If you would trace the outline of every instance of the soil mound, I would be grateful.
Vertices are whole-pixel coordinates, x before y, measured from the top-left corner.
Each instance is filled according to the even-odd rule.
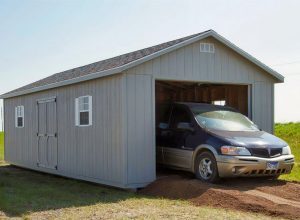
[[[288,218],[293,219],[300,219],[300,184],[276,180],[254,179],[236,179],[226,180],[219,184],[207,184],[187,176],[172,174],[170,175],[161,177],[147,187],[141,190],[139,193],[146,195],[161,197],[172,199],[185,199],[190,201],[197,206],[210,206],[260,213],[268,215]]]

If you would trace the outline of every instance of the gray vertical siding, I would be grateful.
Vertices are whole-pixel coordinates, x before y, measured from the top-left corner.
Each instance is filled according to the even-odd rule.
[[[155,143],[154,118],[154,103],[153,96],[154,96],[152,75],[137,75],[126,75],[127,103],[127,109],[125,117],[127,118],[127,151],[128,161],[127,159],[128,184],[132,185],[141,184],[145,184],[153,181],[156,177]]]
[[[253,103],[252,107],[253,111],[252,116],[257,125],[264,130],[268,131],[272,133],[273,132],[274,112],[274,84],[273,84],[269,82],[254,82],[253,85]]]
[[[122,187],[127,184],[126,179],[127,171],[123,155],[125,154],[123,142],[123,127],[121,115],[123,111],[122,103],[122,75],[111,77],[107,77],[100,79],[32,94],[8,99],[4,100],[5,108],[5,147],[5,159],[10,163],[29,168],[97,182]],[[37,132],[36,99],[57,96],[58,144],[58,170],[50,170],[37,167]],[[93,125],[88,127],[75,127],[75,108],[74,99],[79,96],[90,95],[93,97]],[[25,128],[15,128],[14,117],[14,108],[19,105],[24,105],[25,111]]]
[[[270,74],[259,68],[235,52],[213,38],[208,38],[186,46],[132,68],[126,71],[127,74],[138,74],[151,75],[157,80],[193,81],[200,82],[238,84],[252,85],[252,113],[254,122],[258,124],[262,129],[273,133],[274,114],[273,105],[274,100],[273,93],[273,85],[276,81]],[[215,53],[200,53],[200,42],[205,42],[214,43],[215,47]],[[258,86],[259,82],[266,86]]]

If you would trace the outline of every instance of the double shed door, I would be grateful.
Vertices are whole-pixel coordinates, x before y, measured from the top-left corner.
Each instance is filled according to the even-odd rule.
[[[38,149],[37,162],[37,166],[52,169],[57,169],[58,152],[57,131],[57,113],[56,109],[57,107],[56,98],[55,97],[51,98],[42,99],[37,101],[37,145]]]

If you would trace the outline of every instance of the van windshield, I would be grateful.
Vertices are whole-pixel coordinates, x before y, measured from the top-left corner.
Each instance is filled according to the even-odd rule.
[[[245,116],[240,113],[232,111],[226,110],[218,110],[204,111],[200,109],[196,108],[195,108],[191,110],[195,116],[195,117],[199,124],[206,128],[211,129],[219,130],[234,131],[258,131],[258,129],[256,125]]]

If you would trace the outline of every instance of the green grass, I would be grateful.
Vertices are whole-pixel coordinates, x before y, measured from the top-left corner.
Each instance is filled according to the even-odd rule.
[[[300,123],[289,123],[285,124],[276,124],[275,127],[275,135],[279,137],[287,142],[291,148],[292,152],[295,156],[296,162],[291,174],[287,175],[283,175],[279,178],[281,179],[293,181],[300,181]]]

